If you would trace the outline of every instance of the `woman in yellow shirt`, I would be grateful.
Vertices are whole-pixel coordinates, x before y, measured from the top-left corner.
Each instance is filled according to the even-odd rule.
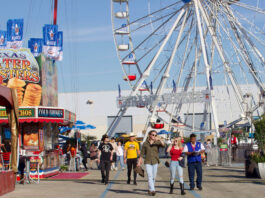
[[[126,142],[124,148],[124,163],[127,163],[127,173],[128,177],[127,184],[130,184],[131,178],[131,174],[132,168],[135,169],[137,166],[137,158],[140,154],[139,144],[135,140],[136,135],[132,133],[129,136],[129,141]],[[138,174],[134,171],[134,185],[137,185],[136,179],[137,175]]]

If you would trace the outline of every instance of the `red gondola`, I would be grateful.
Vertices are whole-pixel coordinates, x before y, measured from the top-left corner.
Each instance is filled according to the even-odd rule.
[[[160,129],[164,128],[164,123],[159,123],[161,122],[158,118],[156,122],[151,124],[151,127],[154,129]]]
[[[127,77],[129,78],[126,78],[126,75],[123,79],[126,81],[129,81],[127,80],[132,81],[136,80],[136,75],[128,75]]]

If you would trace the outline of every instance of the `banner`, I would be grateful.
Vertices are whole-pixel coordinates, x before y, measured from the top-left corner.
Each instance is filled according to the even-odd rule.
[[[17,89],[18,102],[19,106],[38,106],[41,104],[42,92],[40,68],[35,58],[31,53],[29,49],[0,49],[0,83],[2,86],[6,86],[10,88],[14,88]]]
[[[0,49],[6,48],[7,42],[7,32],[2,30],[0,30]]]
[[[23,30],[24,20],[22,19],[15,19],[11,20],[10,18],[7,23],[7,48],[9,48],[18,49],[22,47],[23,35]]]
[[[37,38],[31,38],[28,42],[28,47],[31,51],[31,52],[35,57],[40,55],[42,53],[43,43],[43,39]]]
[[[58,32],[58,26],[56,25],[45,25],[43,28],[43,38],[44,42],[43,47],[43,52],[45,56],[53,60],[62,60],[63,52],[63,32]]]
[[[61,31],[57,33],[57,45],[59,49],[59,55],[56,59],[56,60],[61,61],[63,60],[63,32]]]

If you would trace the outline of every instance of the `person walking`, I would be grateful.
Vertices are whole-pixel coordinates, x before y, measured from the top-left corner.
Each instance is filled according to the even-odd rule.
[[[109,174],[111,163],[113,156],[113,148],[111,144],[109,143],[109,139],[107,135],[103,135],[102,138],[103,143],[100,144],[98,150],[98,160],[100,164],[101,170],[102,179],[101,182],[102,183],[108,184],[109,178]]]
[[[119,141],[117,147],[117,153],[116,151],[117,158],[117,169],[118,167],[119,162],[122,170],[126,169],[124,167],[124,149],[122,145],[122,143],[123,142]]]
[[[144,158],[145,158],[144,163],[146,168],[148,179],[148,189],[149,187],[148,194],[154,196],[155,196],[156,192],[155,191],[155,181],[157,173],[158,164],[160,163],[159,158],[159,148],[161,147],[165,147],[165,143],[161,140],[159,136],[157,136],[157,132],[154,130],[150,130],[152,131],[149,131],[147,140],[143,143],[140,155],[139,161],[137,165],[137,166],[141,166],[143,159]]]
[[[86,166],[87,162],[88,155],[87,148],[84,142],[81,142],[81,145],[80,150],[82,154],[83,160],[82,158],[82,162],[86,171],[88,170],[87,165]]]
[[[232,151],[232,161],[235,161],[236,157],[236,154],[238,146],[238,141],[237,137],[233,134],[231,134],[231,138],[228,139],[228,144],[230,148],[231,145]]]
[[[195,169],[196,171],[197,177],[196,184],[198,189],[201,190],[202,190],[202,171],[201,154],[205,152],[205,150],[204,145],[199,142],[196,141],[196,136],[195,134],[191,134],[190,137],[190,142],[188,142],[185,146],[183,151],[188,157],[188,170],[190,185],[190,190],[194,190],[195,184],[194,186],[194,181]]]
[[[168,147],[167,151],[170,155],[171,156],[170,169],[171,178],[170,181],[170,194],[174,193],[173,192],[175,178],[176,174],[176,170],[177,170],[179,178],[180,183],[181,195],[185,195],[184,189],[183,170],[182,166],[184,165],[184,156],[183,149],[181,141],[181,138],[176,138],[172,141],[174,142]]]
[[[134,177],[134,185],[137,185],[136,178],[137,178],[137,174],[134,169],[137,167],[137,158],[140,154],[140,151],[138,142],[135,141],[136,137],[137,136],[133,133],[130,133],[129,137],[129,141],[126,142],[124,148],[124,163],[127,163],[127,174],[128,178],[127,180],[127,184],[130,184],[131,179],[131,175],[132,169],[133,167]]]
[[[112,137],[110,143],[112,145],[113,149],[113,158],[111,164],[111,170],[116,170],[117,172],[117,153],[116,155],[117,149],[117,145],[115,141],[115,139],[116,138]]]
[[[211,151],[212,147],[212,144],[210,139],[207,139],[207,141],[205,145],[205,158],[206,166],[209,166],[209,162],[208,164],[209,160],[208,162],[209,155]]]
[[[89,165],[90,169],[93,169],[93,162],[97,160],[97,155],[98,149],[96,145],[94,144],[96,143],[92,143],[89,149],[90,155],[90,160]],[[98,164],[97,165],[98,167]]]

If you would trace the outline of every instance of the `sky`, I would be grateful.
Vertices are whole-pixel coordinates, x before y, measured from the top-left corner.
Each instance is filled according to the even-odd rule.
[[[64,57],[63,61],[57,63],[58,70],[59,92],[81,92],[92,91],[117,90],[118,84],[122,83],[122,88],[126,86],[122,79],[123,73],[119,62],[117,56],[112,35],[111,18],[110,0],[58,0],[58,24],[59,30],[64,32]],[[6,23],[8,19],[23,18],[25,23],[24,32],[24,44],[26,48],[28,38],[42,38],[42,25],[51,23],[52,17],[52,0],[0,0],[2,6],[1,12],[0,29],[6,29]]]
[[[58,24],[59,30],[64,32],[64,58],[62,62],[57,62],[58,70],[59,92],[81,92],[90,91],[113,90],[117,89],[118,84],[121,80],[122,72],[116,53],[112,33],[110,7],[110,0],[99,0],[95,1],[87,0],[58,0]],[[52,14],[51,10],[52,0],[0,0],[2,7],[1,12],[0,29],[6,30],[6,23],[8,19],[24,18],[24,46],[27,47],[27,40],[30,38],[42,38],[42,28],[44,24],[50,24]]]

